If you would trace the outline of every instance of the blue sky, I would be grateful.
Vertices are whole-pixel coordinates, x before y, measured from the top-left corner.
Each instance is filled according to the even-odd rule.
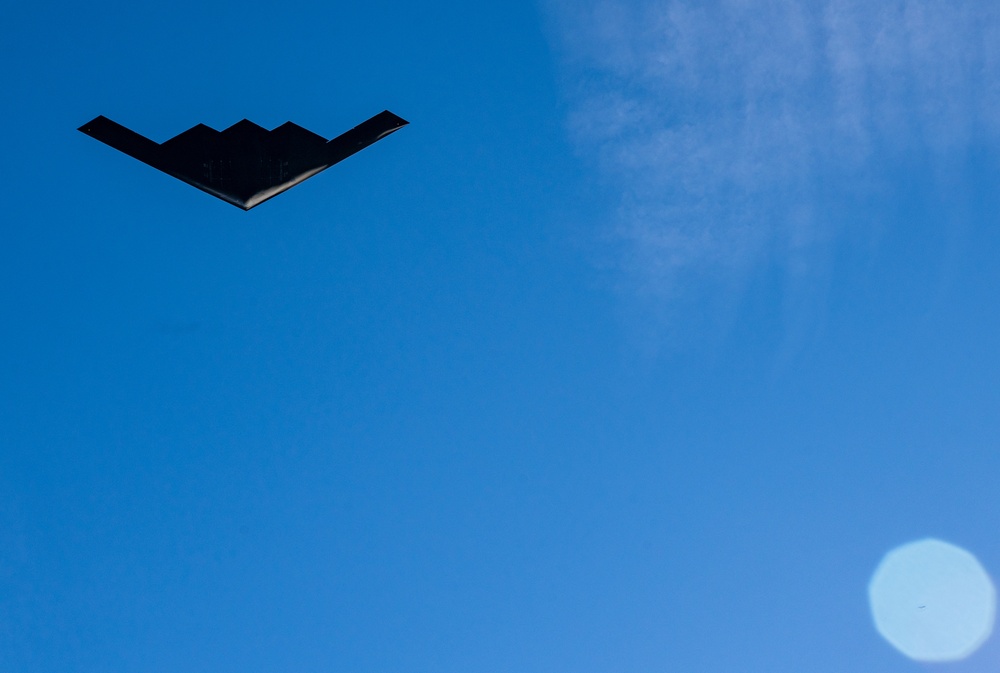
[[[857,2],[586,2],[267,4],[206,1],[156,5],[19,3],[0,24],[5,144],[0,293],[0,671],[226,671],[813,672],[923,670],[877,635],[866,587],[882,556],[899,545],[933,536],[970,550],[991,574],[1000,571],[998,335],[1000,16],[989,3],[906,0],[880,8]],[[290,120],[330,138],[387,107],[412,125],[247,214],[103,146],[74,129],[101,113],[160,142],[201,121],[220,130],[246,117],[269,128]],[[997,670],[1000,648],[994,637],[967,660],[933,668],[965,672]]]

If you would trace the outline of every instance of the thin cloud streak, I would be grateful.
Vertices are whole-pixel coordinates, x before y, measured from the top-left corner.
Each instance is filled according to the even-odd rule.
[[[808,3],[785,0],[660,0],[555,0],[551,7],[562,50],[571,109],[569,129],[578,148],[622,194],[614,231],[627,250],[623,264],[657,295],[677,295],[693,276],[721,277],[746,272],[769,258],[807,273],[811,251],[829,241],[833,224],[816,219],[817,191],[836,183],[846,196],[862,192],[887,161],[916,150],[937,157],[1000,137],[1000,11],[988,0],[866,2],[859,0],[826,0]]]

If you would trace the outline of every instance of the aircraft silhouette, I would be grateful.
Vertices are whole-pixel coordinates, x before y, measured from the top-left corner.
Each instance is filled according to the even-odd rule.
[[[330,141],[291,122],[269,131],[245,119],[220,132],[200,124],[162,143],[157,143],[103,116],[99,116],[78,129],[84,133],[147,164],[244,210],[252,208],[350,156],[409,123],[389,111],[384,111]]]

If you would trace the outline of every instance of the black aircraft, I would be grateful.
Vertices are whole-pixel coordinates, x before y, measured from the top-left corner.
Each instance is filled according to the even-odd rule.
[[[383,111],[347,132],[330,141],[290,122],[269,131],[245,119],[220,132],[200,124],[162,143],[156,143],[102,116],[80,127],[80,131],[153,167],[245,210],[252,208],[350,156],[409,123],[389,111]]]

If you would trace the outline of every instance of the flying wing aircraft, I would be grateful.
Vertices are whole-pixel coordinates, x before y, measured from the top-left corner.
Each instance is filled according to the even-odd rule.
[[[101,115],[80,127],[80,131],[157,169],[245,210],[252,208],[350,156],[409,123],[389,111],[384,111],[330,141],[291,122],[269,131],[245,119],[220,132],[200,124],[162,143],[157,143]]]

